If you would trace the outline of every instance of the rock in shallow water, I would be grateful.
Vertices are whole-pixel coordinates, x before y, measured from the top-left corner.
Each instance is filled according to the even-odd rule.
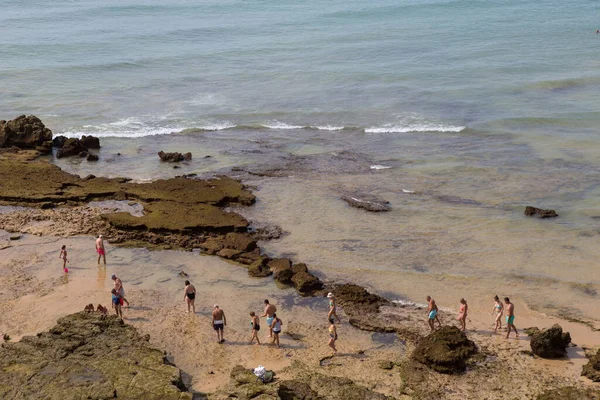
[[[176,152],[168,153],[163,152],[165,151],[159,151],[158,155],[162,161],[168,162],[172,162],[189,161],[192,159],[192,154],[189,152],[184,154]]]
[[[530,206],[527,206],[524,213],[525,216],[536,216],[540,218],[551,218],[558,217],[558,215],[555,210],[549,209],[542,209]]]
[[[556,324],[549,329],[545,329],[537,333],[533,332],[530,344],[533,353],[543,358],[561,358],[567,355],[566,349],[571,341],[570,333],[563,333],[562,326]]]
[[[367,210],[373,212],[382,212],[389,211],[390,207],[389,202],[376,196],[369,195],[353,194],[349,194],[341,197],[341,199],[347,202],[350,206]]]
[[[464,332],[453,326],[444,326],[433,332],[422,340],[412,354],[412,358],[421,363],[438,372],[450,374],[464,372],[466,369],[466,363],[469,358],[477,353],[477,348],[474,342],[468,339]]]

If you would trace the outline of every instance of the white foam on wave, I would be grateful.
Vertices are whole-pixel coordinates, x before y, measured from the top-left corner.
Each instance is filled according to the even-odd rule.
[[[324,126],[319,125],[313,126],[311,124],[310,128],[319,130],[330,131],[336,131],[343,130],[344,128],[344,126],[340,126],[322,125]]]
[[[135,138],[158,135],[166,135],[182,131],[187,127],[181,126],[158,126],[146,123],[135,117],[129,117],[117,121],[98,125],[84,125],[79,128],[75,128],[58,134],[68,137],[79,137],[83,135],[92,135],[100,137],[114,137]]]
[[[304,128],[304,126],[298,125],[292,125],[288,124],[278,121],[272,121],[274,122],[270,122],[260,125],[266,128],[273,129],[280,129],[284,130],[295,129],[300,129]]]
[[[374,165],[370,166],[370,169],[377,170],[391,169],[392,168],[391,166],[379,165]]]
[[[208,131],[216,131],[225,130],[233,128],[235,128],[237,125],[227,121],[222,121],[224,122],[219,122],[212,124],[201,126],[200,125],[197,129]]]
[[[402,189],[403,194],[404,193],[411,194],[415,193],[415,191],[406,189]]]
[[[378,127],[365,128],[365,133],[398,133],[421,132],[460,132],[466,128],[463,126],[441,125],[439,124],[411,124],[407,125],[385,125]]]

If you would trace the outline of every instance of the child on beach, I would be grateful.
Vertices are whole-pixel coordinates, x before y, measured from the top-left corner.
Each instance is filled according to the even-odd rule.
[[[122,318],[123,318],[122,309],[122,298],[115,288],[114,290],[114,287],[111,291],[112,297],[112,304],[113,308],[115,311],[116,315],[121,317]]]
[[[260,318],[252,311],[251,313],[250,311],[251,320],[252,332],[252,336],[250,342],[250,344],[252,344],[255,338],[257,343],[260,346],[260,342],[258,336],[258,332],[260,329]]]
[[[279,335],[281,332],[282,321],[278,318],[276,314],[274,312],[273,316],[273,320],[270,327],[273,333],[273,336],[272,343],[276,343],[278,349],[279,347],[280,349]]]
[[[502,329],[501,323],[504,310],[504,307],[499,299],[499,298],[496,294],[494,297],[495,304],[494,305],[493,315],[494,313],[496,314],[495,321],[495,326],[494,333],[497,333],[498,329]]]
[[[328,329],[330,338],[328,344],[329,347],[331,347],[334,353],[334,355],[337,351],[335,344],[338,338],[337,331],[334,318],[329,318],[330,325]]]
[[[67,262],[68,262],[67,255],[66,245],[63,245],[61,248],[60,255],[59,253],[59,258],[63,260],[63,271],[68,274],[68,270],[66,266]]]
[[[467,302],[464,298],[460,298],[460,303],[461,303],[459,315],[456,319],[460,322],[461,328],[463,332],[466,330],[466,320],[468,311],[468,307]]]

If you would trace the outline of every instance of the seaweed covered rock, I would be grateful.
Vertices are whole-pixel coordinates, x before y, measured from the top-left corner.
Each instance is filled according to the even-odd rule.
[[[305,295],[311,294],[323,288],[322,282],[316,277],[309,272],[299,272],[292,275],[291,281],[300,294]]]
[[[298,381],[292,380],[287,381],[281,381],[278,391],[278,395],[281,400],[319,400],[318,394],[306,383]]]
[[[527,206],[524,213],[525,216],[535,216],[541,218],[551,218],[558,217],[558,215],[555,210],[549,209],[542,209],[530,206]]]
[[[561,358],[567,355],[566,349],[571,341],[570,333],[564,333],[561,326],[555,323],[552,327],[533,334],[530,343],[531,349],[533,353],[543,358]]]
[[[294,273],[292,270],[291,265],[292,265],[290,260],[286,258],[276,258],[278,259],[273,259],[268,262],[268,266],[274,274],[274,279],[284,284],[290,284]]]
[[[588,389],[573,387],[563,387],[561,388],[548,390],[539,395],[535,400],[600,400],[600,390],[592,388],[586,388]]]
[[[582,372],[582,376],[584,376],[595,382],[600,382],[600,348],[596,354],[590,357],[588,363],[583,367]]]
[[[99,138],[91,135],[87,136],[83,135],[80,140],[81,144],[84,146],[89,149],[99,149],[101,148]]]
[[[270,269],[266,263],[267,259],[260,259],[252,263],[248,268],[248,274],[253,277],[266,277],[272,275],[273,272]]]
[[[176,152],[168,153],[163,152],[165,151],[161,151],[157,153],[161,161],[168,162],[173,162],[190,161],[192,158],[192,154],[189,152],[184,154]]]
[[[412,354],[412,358],[421,363],[438,372],[450,374],[463,372],[466,368],[466,363],[469,358],[477,353],[477,348],[474,342],[468,339],[464,332],[453,326],[444,326],[426,337],[419,343]]]
[[[226,235],[225,239],[223,244],[225,248],[238,250],[242,252],[246,252],[254,250],[257,246],[256,241],[252,240],[247,234],[232,232]]]
[[[370,293],[364,288],[360,286],[352,284],[344,284],[336,287],[332,290],[336,298],[337,303],[345,307],[347,313],[354,315],[358,315],[378,313],[380,306],[389,304],[389,301],[380,296]]]
[[[16,146],[14,147],[33,149],[39,146],[43,146],[47,142],[52,141],[52,131],[45,126],[40,119],[34,116],[28,116],[22,115],[10,121],[0,120],[0,147],[7,147]]]
[[[20,342],[3,344],[0,351],[0,398],[94,399],[122,398],[127,399],[191,399],[193,395],[185,392],[179,369],[166,363],[163,352],[150,346],[146,338],[138,334],[136,330],[115,316],[104,316],[100,314],[83,312],[62,317],[52,329],[32,337],[24,336]]]

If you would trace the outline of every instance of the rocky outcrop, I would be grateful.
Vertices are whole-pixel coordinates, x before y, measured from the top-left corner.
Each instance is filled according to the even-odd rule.
[[[250,276],[255,277],[266,277],[272,275],[272,272],[266,263],[266,259],[262,259],[256,261],[248,267],[248,272]]]
[[[292,264],[290,260],[286,258],[278,258],[269,261],[268,265],[272,272],[273,270],[274,278],[275,280],[283,284],[290,284],[294,273],[292,269]]]
[[[57,151],[56,156],[58,158],[68,157],[78,155],[83,152],[87,152],[88,149],[81,143],[80,139],[74,138],[70,138],[65,140],[62,147]]]
[[[185,392],[179,369],[166,363],[163,352],[150,346],[147,337],[141,337],[134,328],[115,316],[105,316],[100,313],[81,312],[61,318],[53,328],[36,336],[26,336],[16,343],[4,343],[0,348],[0,398],[7,399],[42,399],[107,399],[112,398],[135,399],[171,399],[175,400],[192,399],[191,393]]]
[[[469,358],[477,353],[477,348],[474,342],[468,339],[464,332],[453,326],[442,326],[441,328],[433,332],[423,339],[417,346],[413,352],[411,357],[415,360],[438,372],[449,374],[464,372]]]
[[[536,396],[536,400],[600,400],[600,390],[592,388],[563,387],[557,389],[551,389],[544,392],[537,397]]]
[[[380,296],[370,293],[364,288],[360,286],[352,284],[345,284],[334,287],[332,290],[335,296],[337,304],[343,306],[346,313],[352,318],[371,315],[379,313],[379,308],[384,305],[390,305],[389,301]]]
[[[341,197],[341,199],[347,202],[350,206],[367,210],[373,212],[380,212],[389,211],[391,208],[388,201],[376,196],[371,195],[357,194],[346,194]]]
[[[28,116],[22,115],[11,121],[0,120],[0,147],[9,147],[13,146],[24,149],[34,149],[41,146],[49,147],[48,142],[52,142],[52,131],[45,126],[40,119],[34,116]]]
[[[535,216],[541,218],[549,218],[558,217],[558,215],[555,210],[549,209],[540,209],[535,207],[529,206],[527,206],[524,213],[525,216]]]
[[[87,136],[83,135],[80,140],[81,144],[88,149],[99,149],[101,148],[99,138],[91,135]]]
[[[309,272],[302,272],[294,273],[290,280],[294,286],[300,294],[306,296],[311,295],[315,292],[323,288],[323,283],[315,276]]]
[[[550,328],[542,330],[536,333],[534,331],[530,343],[531,349],[534,354],[544,358],[561,358],[567,355],[566,349],[571,341],[570,333],[564,333],[561,326],[556,324]]]
[[[182,154],[177,152],[167,153],[161,151],[157,153],[161,161],[170,162],[174,162],[189,161],[192,159],[192,155],[190,152]]]
[[[600,382],[600,348],[596,354],[589,357],[589,362],[583,367],[582,371],[582,375],[595,382]]]
[[[88,154],[86,158],[88,162],[94,162],[99,160],[99,157],[97,155],[93,154]]]
[[[289,380],[280,382],[278,391],[278,395],[281,400],[320,400],[318,394],[306,383],[298,381],[293,380]]]
[[[54,138],[52,141],[53,147],[59,148],[63,147],[64,144],[68,138],[64,136],[60,135],[55,137]]]

